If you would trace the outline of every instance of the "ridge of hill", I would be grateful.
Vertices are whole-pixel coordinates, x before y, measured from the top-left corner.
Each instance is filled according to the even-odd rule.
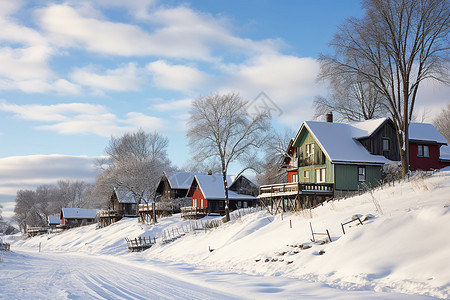
[[[355,197],[328,202],[314,209],[296,213],[286,213],[273,216],[264,210],[238,216],[243,211],[235,213],[232,221],[208,231],[193,231],[170,243],[158,243],[142,253],[128,253],[125,238],[146,237],[160,237],[164,231],[191,227],[194,221],[182,220],[180,215],[160,219],[156,225],[138,223],[137,219],[125,219],[102,229],[95,229],[95,225],[72,229],[62,233],[14,241],[12,247],[34,250],[40,245],[42,251],[84,252],[94,255],[111,255],[130,260],[140,259],[143,265],[148,261],[187,263],[206,270],[221,270],[260,275],[288,277],[323,283],[346,290],[368,290],[426,295],[443,298],[450,298],[450,236],[448,232],[450,221],[450,169],[429,176],[418,174],[406,182],[397,183],[393,186],[384,186]],[[332,242],[325,242],[327,235],[315,236],[318,241],[312,243],[311,226],[315,232],[325,233],[328,229]],[[340,224],[351,220],[356,215],[363,221],[363,226],[356,221],[344,226],[345,235]]]

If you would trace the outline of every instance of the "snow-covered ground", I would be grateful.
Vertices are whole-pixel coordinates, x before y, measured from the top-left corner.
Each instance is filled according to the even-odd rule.
[[[141,253],[128,253],[125,238],[161,236],[163,231],[180,232],[194,221],[182,221],[179,215],[160,219],[157,225],[139,224],[136,219],[126,219],[96,231],[94,225],[69,230],[63,233],[20,240],[10,239],[12,252],[5,255],[0,266],[0,298],[92,298],[147,299],[159,298],[194,299],[246,299],[351,298],[356,299],[375,298],[398,299],[408,297],[427,297],[450,298],[450,171],[444,171],[429,177],[418,177],[407,182],[381,188],[374,192],[343,200],[330,202],[311,211],[272,216],[263,210],[235,218],[230,222],[212,230],[192,232],[170,243],[158,244]],[[310,223],[316,233],[329,231],[333,242],[324,244],[312,242]],[[351,219],[353,215],[370,218],[361,225],[354,222],[345,226],[346,235],[342,231],[341,224]]]

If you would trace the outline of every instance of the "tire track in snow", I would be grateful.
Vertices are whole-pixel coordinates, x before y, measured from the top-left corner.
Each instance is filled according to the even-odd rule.
[[[59,253],[30,253],[16,254],[11,252],[5,263],[8,279],[0,274],[0,298],[13,299],[156,299],[232,299],[233,297],[220,292],[177,279],[149,270],[95,256]]]

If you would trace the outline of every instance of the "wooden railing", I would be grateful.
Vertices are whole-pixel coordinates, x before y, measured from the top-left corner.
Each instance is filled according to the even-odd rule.
[[[172,209],[171,205],[165,202],[156,202],[155,205],[155,209],[158,210],[163,211],[163,210],[167,211],[171,211]],[[139,204],[139,211],[152,211],[153,209],[153,203],[143,203]]]
[[[263,198],[275,196],[285,196],[298,194],[321,193],[328,194],[332,194],[334,190],[334,185],[330,183],[301,183],[296,182],[292,183],[285,183],[269,185],[264,185],[260,187],[260,192],[258,197]]]
[[[8,243],[1,243],[0,241],[0,251],[1,251],[5,252],[10,251],[10,244]]]
[[[102,218],[113,217],[123,216],[124,215],[124,211],[114,210],[102,210],[98,212],[98,218]]]
[[[205,207],[195,207],[189,206],[187,207],[182,207],[181,210],[181,216],[182,218],[187,217],[187,218],[192,217],[197,218],[195,217],[205,216],[207,213],[207,208]]]

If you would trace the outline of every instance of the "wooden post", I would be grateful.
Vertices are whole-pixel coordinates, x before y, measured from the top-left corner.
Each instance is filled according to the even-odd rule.
[[[152,206],[153,220],[154,223],[157,223],[156,208],[156,203],[154,202],[152,202]]]
[[[315,242],[314,234],[311,222],[310,221],[310,225],[312,236],[312,241]]]
[[[330,242],[332,242],[328,229],[326,231],[329,238]]]
[[[341,223],[342,230],[344,235],[345,235],[344,224]]]

